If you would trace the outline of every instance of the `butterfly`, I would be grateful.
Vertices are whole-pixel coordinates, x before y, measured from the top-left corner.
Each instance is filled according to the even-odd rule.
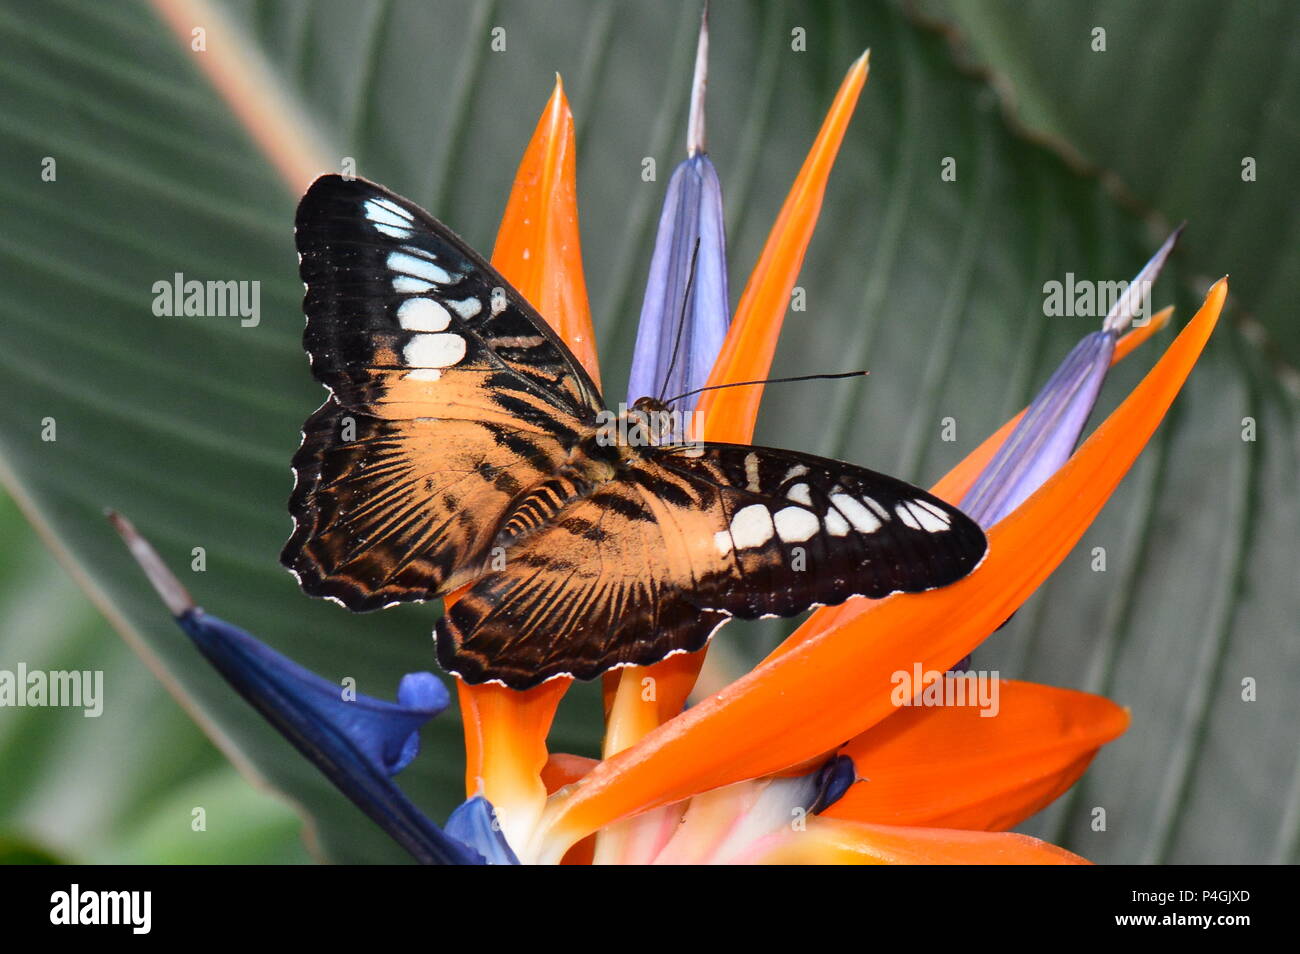
[[[952,506],[902,481],[852,465],[791,451],[741,445],[661,440],[613,440],[599,389],[548,324],[493,268],[454,233],[410,201],[363,179],[328,175],[311,185],[296,212],[296,234],[307,319],[304,341],[313,374],[331,393],[304,425],[289,508],[295,527],[280,557],[306,592],[361,612],[467,589],[435,625],[439,664],[471,684],[494,681],[519,690],[562,675],[588,680],[614,667],[651,664],[673,653],[698,651],[732,617],[794,616],[812,606],[944,586],[965,576],[983,559],[987,542],[978,525]],[[659,412],[665,405],[643,398],[637,411]]]

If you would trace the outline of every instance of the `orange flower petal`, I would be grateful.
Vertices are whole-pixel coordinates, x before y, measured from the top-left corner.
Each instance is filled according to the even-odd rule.
[[[852,65],[843,82],[782,208],[738,304],[734,318],[709,380],[709,385],[760,379],[768,374],[792,291],[818,218],[829,174],[868,72],[869,50]],[[748,443],[752,436],[764,387],[750,386],[707,391],[700,397],[698,418],[703,421],[702,435],[710,441]]]
[[[590,313],[582,267],[578,227],[574,129],[572,115],[557,74],[556,85],[523,156],[500,228],[491,262],[557,331],[598,384],[599,378]],[[466,743],[466,787],[469,797],[481,791],[496,808],[508,838],[517,846],[531,829],[543,807],[546,791],[540,774],[548,759],[545,742],[557,705],[571,681],[558,678],[526,692],[515,692],[496,685],[469,686],[458,682]],[[451,594],[443,602],[449,607],[459,594]]]
[[[597,764],[597,760],[565,753],[551,754],[541,774],[542,779],[548,794],[576,781],[587,773]],[[579,842],[568,851],[560,863],[564,865],[589,865],[593,862],[596,840],[595,835]]]
[[[521,161],[490,261],[554,328],[599,387],[600,381],[594,334],[581,257],[576,184],[576,144],[572,114],[557,73],[555,88]]]
[[[541,777],[548,794],[574,782],[584,776],[597,764],[597,760],[568,753],[555,753],[550,755],[541,773]]]
[[[1050,803],[1078,779],[1101,745],[1119,736],[1129,726],[1129,712],[1107,699],[1087,693],[1010,680],[998,680],[998,710],[991,717],[976,706],[904,707],[847,744],[841,751],[852,758],[860,781],[826,811],[825,816],[882,824],[998,831],[1009,829]]]
[[[760,840],[739,862],[766,864],[817,864],[1067,865],[1090,864],[1087,860],[1049,843],[1020,834],[883,826],[827,818],[823,816],[809,820],[806,831],[784,831]]]
[[[698,676],[707,651],[703,649],[697,652],[672,656],[648,667],[628,667],[606,675],[604,695],[607,725],[602,754],[606,759],[633,745],[664,722],[681,712]],[[667,832],[674,830],[680,813],[669,808],[655,811],[608,826],[597,834],[593,859],[595,863],[608,864],[626,863],[628,858],[641,859],[652,857],[667,839]]]
[[[950,586],[924,593],[902,595],[871,603],[854,619],[819,633],[661,726],[636,745],[603,763],[548,805],[540,857],[557,859],[572,842],[618,819],[737,781],[773,773],[860,733],[892,713],[891,674],[919,663],[924,670],[945,671],[1009,617],[1060,563],[1093,520],[1158,426],[1215,326],[1227,292],[1226,278],[1215,284],[1201,309],[1135,390],[1090,437],[1062,469],[989,533],[989,555],[974,573]]]
[[[545,741],[560,700],[569,687],[569,680],[552,680],[530,690],[519,692],[491,683],[471,686],[457,679],[460,709],[464,726],[466,753],[466,783],[467,797],[482,793],[495,807],[504,830],[512,845],[521,844],[536,823],[544,806],[547,790],[541,774],[548,761]]]
[[[1111,364],[1113,366],[1167,325],[1174,311],[1173,306],[1169,306],[1154,314],[1149,322],[1142,326],[1134,328],[1119,339],[1112,357]]]
[[[697,680],[706,655],[706,649],[691,653],[679,653],[647,667],[629,667],[605,674],[604,695],[605,716],[608,724],[604,750],[606,757],[638,741],[646,733],[682,711]]]

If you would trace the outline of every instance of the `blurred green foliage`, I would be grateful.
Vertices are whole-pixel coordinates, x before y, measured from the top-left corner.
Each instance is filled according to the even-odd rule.
[[[1185,246],[1155,295],[1188,316],[1209,278],[1232,271],[1232,311],[1161,432],[1074,555],[975,659],[981,669],[1104,693],[1133,708],[1133,725],[1071,793],[1025,827],[1098,861],[1296,861],[1300,792],[1294,727],[1300,719],[1297,455],[1294,298],[1297,57],[1293,5],[1260,3],[1240,17],[1207,2],[923,5],[924,15],[892,3],[714,4],[709,142],[726,194],[734,293],[742,284],[844,69],[871,45],[872,75],[842,151],[802,277],[809,311],[790,315],[775,374],[871,368],[862,382],[787,385],[768,394],[757,440],[832,455],[928,483],[1022,405],[1091,322],[1042,317],[1042,284],[1067,273],[1107,280],[1131,277],[1160,237],[1161,223],[1190,218]],[[145,3],[51,2],[0,8],[0,195],[7,211],[0,239],[0,475],[117,626],[167,673],[207,733],[313,817],[313,840],[332,861],[399,861],[403,856],[205,666],[159,607],[101,518],[106,505],[130,515],[207,606],[331,679],[353,676],[362,691],[390,698],[402,673],[431,667],[432,605],[357,617],[302,596],[277,563],[299,425],[323,395],[307,373],[291,227],[295,200],[179,43]],[[420,202],[483,250],[489,249],[518,158],[559,69],[576,114],[585,257],[607,389],[616,400],[626,373],[663,180],[682,153],[697,4],[323,2],[250,1],[218,5],[338,160]],[[29,851],[69,860],[304,860],[290,809],[242,781],[7,507],[0,515],[0,667],[104,668],[109,701],[99,721],[59,709],[0,713],[0,833],[11,858]],[[262,320],[154,317],[151,286],[174,275],[261,281]],[[406,791],[438,819],[462,796],[459,724],[449,712],[424,731],[425,753],[400,779]],[[554,750],[597,753],[599,694],[587,685],[565,699],[552,740]],[[771,646],[787,625],[731,626],[716,657],[740,666]],[[1168,335],[1115,371],[1102,404],[1110,407],[1140,376]],[[1245,151],[1260,158],[1257,182],[1240,179]],[[208,806],[208,832],[190,831],[194,806]],[[643,157],[657,158],[660,182],[641,181]],[[1095,24],[1107,28],[1108,52],[1090,49]],[[489,51],[490,29],[506,29],[507,51]],[[194,546],[206,549],[206,572],[188,572]],[[1258,680],[1258,702],[1241,701],[1242,679]],[[1089,569],[1094,547],[1107,549],[1106,573]],[[957,442],[939,439],[943,418],[956,418]],[[1107,830],[1092,831],[1093,807],[1107,808]],[[790,49],[793,29],[806,30],[807,53]],[[45,157],[57,159],[57,181],[41,181]],[[956,159],[957,182],[939,178],[946,157]],[[57,442],[40,439],[44,419],[57,421]],[[1257,421],[1258,440],[1241,440],[1245,417]]]

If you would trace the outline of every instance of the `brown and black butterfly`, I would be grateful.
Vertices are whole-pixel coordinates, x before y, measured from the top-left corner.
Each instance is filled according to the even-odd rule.
[[[495,270],[448,229],[412,203],[366,180],[326,176],[312,184],[298,208],[296,227],[307,324],[304,340],[314,374],[332,393],[305,423],[290,508],[295,528],[280,557],[309,594],[333,599],[356,612],[434,598],[473,584],[436,625],[438,661],[470,683],[497,681],[519,690],[563,674],[586,680],[616,666],[650,664],[672,653],[697,651],[731,617],[791,616],[819,604],[935,588],[967,575],[987,550],[981,528],[955,508],[901,481],[851,465],[789,451],[711,443],[641,445],[608,441],[599,389],[547,324]]]

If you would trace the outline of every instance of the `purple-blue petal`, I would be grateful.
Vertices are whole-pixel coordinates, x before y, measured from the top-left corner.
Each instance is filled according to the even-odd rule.
[[[449,703],[448,691],[443,683],[429,671],[404,674],[399,683],[397,694],[397,705],[413,713],[423,712],[430,713],[426,720],[446,708]],[[395,775],[407,766],[418,755],[420,742],[418,729],[411,731],[404,741],[398,758],[388,769],[390,775]]]
[[[1078,343],[1035,398],[1020,421],[962,500],[960,508],[983,527],[991,527],[1016,508],[1069,459],[1091,412],[1114,351],[1116,334],[1097,330]]]
[[[352,701],[344,700],[342,687],[318,676],[234,626],[196,607],[182,612],[176,619],[198,648],[235,689],[357,805],[420,862],[436,864],[483,864],[481,855],[432,824],[389,778],[406,765],[418,750],[418,728],[448,705],[448,691],[432,673],[413,673],[402,680],[397,704],[359,694]]]
[[[1102,330],[1088,335],[1075,346],[1031,403],[1022,418],[962,500],[959,507],[984,528],[991,527],[1019,506],[1070,458],[1092,410],[1112,359],[1118,338],[1139,313],[1149,310],[1149,293],[1184,229],[1180,225],[1151,257],[1114,303],[1104,320]]]
[[[447,834],[477,851],[489,865],[516,865],[520,863],[495,818],[495,810],[489,801],[481,796],[476,796],[459,805],[448,819],[445,828]]]
[[[730,320],[721,189],[716,172],[707,155],[700,152],[679,164],[670,179],[662,212],[643,303],[628,388],[628,405],[643,396],[669,398],[704,386],[724,340]],[[692,410],[698,399],[694,395],[675,406],[680,410]],[[683,307],[688,285],[691,294]]]
[[[852,785],[857,781],[856,770],[852,759],[846,755],[837,755],[827,762],[817,773],[817,794],[808,810],[813,814],[820,814],[843,797]]]

